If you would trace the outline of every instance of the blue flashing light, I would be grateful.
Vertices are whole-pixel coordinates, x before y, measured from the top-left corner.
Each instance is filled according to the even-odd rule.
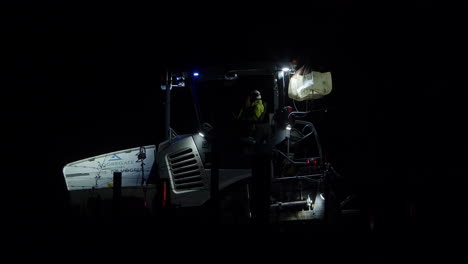
[[[199,73],[198,72],[194,72],[193,75],[194,76],[199,76]]]

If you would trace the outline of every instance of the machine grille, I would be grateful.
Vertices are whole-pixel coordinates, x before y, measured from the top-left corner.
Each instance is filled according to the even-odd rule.
[[[168,156],[169,165],[173,179],[174,187],[176,191],[188,190],[199,189],[203,187],[203,183],[200,170],[200,167],[194,153],[193,152],[192,148],[188,148],[179,151]]]

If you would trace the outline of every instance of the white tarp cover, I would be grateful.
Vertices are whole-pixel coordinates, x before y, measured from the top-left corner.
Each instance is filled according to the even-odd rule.
[[[90,189],[109,188],[113,186],[113,176],[114,172],[122,172],[122,187],[140,186],[142,182],[142,162],[137,158],[140,151],[140,147],[130,149],[122,150],[84,159],[70,163],[64,166],[63,173],[68,191]],[[155,159],[156,145],[143,146],[146,153],[146,157],[143,161],[144,165],[143,170],[143,175],[145,181],[147,179],[153,166]]]
[[[288,90],[288,97],[297,101],[301,101],[314,99],[318,99],[330,93],[332,89],[332,81],[330,72],[320,72],[312,71],[308,73],[304,74],[299,74],[305,72],[300,70],[290,78]]]

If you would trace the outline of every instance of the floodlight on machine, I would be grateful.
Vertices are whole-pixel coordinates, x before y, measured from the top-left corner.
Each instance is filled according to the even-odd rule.
[[[311,210],[312,202],[313,204],[312,199],[311,201],[309,194],[308,197],[306,201],[307,203],[308,209]]]
[[[199,129],[198,133],[201,137],[205,137],[207,135],[209,138],[210,136],[210,132],[211,132],[213,128],[210,124],[205,122],[206,123],[203,123]]]
[[[235,73],[229,72],[224,75],[226,76],[224,76],[226,80],[234,80],[238,78],[238,75]]]

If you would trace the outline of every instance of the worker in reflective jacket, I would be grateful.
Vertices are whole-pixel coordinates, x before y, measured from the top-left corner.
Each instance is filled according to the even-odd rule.
[[[242,136],[253,136],[256,128],[256,124],[259,120],[263,113],[265,108],[261,99],[261,93],[257,90],[253,90],[246,99],[245,106],[241,110],[237,118],[241,121],[243,127]]]

